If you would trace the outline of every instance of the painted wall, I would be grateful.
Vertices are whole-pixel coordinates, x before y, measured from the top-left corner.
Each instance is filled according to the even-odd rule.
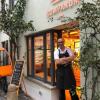
[[[24,80],[25,86],[24,88],[24,85],[22,85],[23,89],[25,92],[26,93],[34,99],[32,100],[58,100],[58,96],[57,93],[58,95],[58,90],[53,88],[53,87],[47,84],[45,84],[43,85],[40,81],[38,84],[38,81],[34,81],[34,79],[32,83],[32,81],[28,81],[27,79]],[[42,85],[39,85],[40,84]]]
[[[9,36],[3,32],[0,32],[0,42],[5,42],[3,41],[9,40]]]
[[[66,0],[61,0],[61,2],[57,4],[53,5],[54,4],[50,2],[53,0],[28,0],[25,14],[25,18],[27,21],[32,20],[34,21],[33,24],[35,27],[36,31],[44,30],[50,28],[57,26],[61,24],[63,24],[58,20],[57,19],[62,15],[63,15],[67,17],[72,17],[76,16],[75,11],[76,13],[76,10],[79,5],[71,7],[68,8],[70,9],[66,9],[65,11],[60,12],[53,16],[54,20],[53,22],[47,22],[50,21],[47,16],[47,12],[51,10],[52,9],[56,8],[59,4],[61,5],[62,4],[66,1],[68,2],[68,0]],[[70,1],[77,1],[75,0],[69,0]],[[81,0],[77,0],[79,1]]]

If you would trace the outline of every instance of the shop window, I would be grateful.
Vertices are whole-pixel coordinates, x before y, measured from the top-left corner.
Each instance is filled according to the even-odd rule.
[[[47,62],[46,61],[47,69],[47,80],[50,81],[51,81],[51,53],[50,40],[50,33],[47,33],[46,36],[46,55],[47,53],[46,58],[47,58],[46,60]]]
[[[43,64],[44,60],[43,62],[44,57],[44,53],[43,48],[44,48],[43,43],[43,36],[37,36],[39,37],[34,37],[34,70],[35,76],[37,76],[41,78],[44,78],[44,73],[43,68],[44,62]]]
[[[47,73],[47,80],[54,84],[55,82],[55,69],[56,67],[54,61],[54,49],[55,51],[58,47],[57,42],[58,35],[55,31],[51,36],[50,33],[47,33],[46,36],[46,59]]]
[[[54,56],[54,49],[57,49],[57,33],[54,33],[54,34],[49,32],[48,33],[36,34],[27,38],[27,46],[28,50],[27,48],[28,57],[27,55],[28,67],[27,65],[28,69],[28,76],[31,77],[32,77],[39,80],[49,83],[53,85],[55,82],[55,71]],[[55,36],[53,35],[55,34]]]

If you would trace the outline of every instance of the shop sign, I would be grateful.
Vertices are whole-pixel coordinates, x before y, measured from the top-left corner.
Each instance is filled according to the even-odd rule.
[[[60,13],[60,12],[64,11],[72,7],[72,6],[74,6],[80,3],[80,0],[51,0],[51,2],[52,4],[56,4],[56,5],[54,5],[54,8],[51,9],[47,13],[48,18],[51,17],[54,15]],[[61,1],[64,1],[64,2],[61,2]],[[57,4],[56,3],[57,3]]]

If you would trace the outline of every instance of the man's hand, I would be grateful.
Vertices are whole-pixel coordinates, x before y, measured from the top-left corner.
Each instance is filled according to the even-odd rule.
[[[66,64],[74,60],[74,56],[68,56],[70,57],[65,57],[54,60],[56,61],[56,64]]]
[[[67,63],[73,61],[75,57],[74,56],[70,56],[68,57],[64,57],[63,60],[64,61]]]
[[[66,63],[65,58],[60,58],[59,61],[60,59],[60,64],[66,64],[67,62]]]
[[[60,58],[55,60],[56,62],[56,64],[65,64],[69,62],[66,61],[66,57],[62,57],[64,58]]]

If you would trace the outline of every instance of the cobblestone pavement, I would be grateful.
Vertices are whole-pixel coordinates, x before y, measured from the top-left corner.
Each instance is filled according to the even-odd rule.
[[[18,100],[34,100],[30,98],[30,97],[25,95],[23,91],[20,90]],[[7,100],[6,96],[7,96],[1,89],[0,91],[0,100]]]

